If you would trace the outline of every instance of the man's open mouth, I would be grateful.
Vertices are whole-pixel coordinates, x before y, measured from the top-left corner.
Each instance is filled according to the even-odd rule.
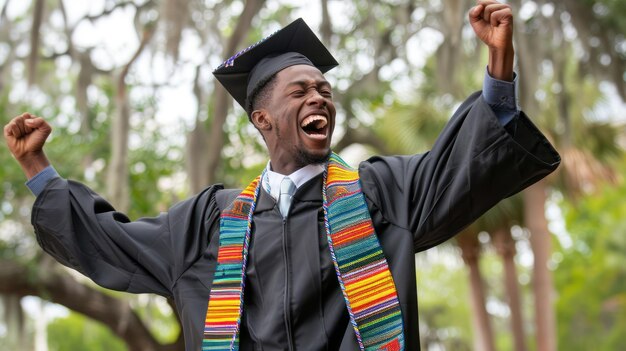
[[[304,119],[301,123],[301,128],[309,137],[316,138],[324,138],[327,136],[328,126],[328,121],[326,116],[320,115],[310,115]]]

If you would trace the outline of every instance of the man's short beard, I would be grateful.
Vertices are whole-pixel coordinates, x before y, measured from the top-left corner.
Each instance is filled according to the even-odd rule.
[[[329,158],[331,154],[330,148],[324,155],[315,155],[307,152],[306,148],[301,146],[299,147],[294,145],[295,152],[294,155],[295,159],[295,163],[298,167],[302,167],[306,166],[310,164],[321,164],[326,163]],[[280,129],[277,125],[275,128],[276,137],[279,141],[282,138]]]
[[[328,152],[322,155],[316,155],[308,153],[306,149],[298,148],[295,156],[296,158],[296,164],[301,167],[306,166],[310,164],[321,164],[326,163],[330,156],[331,152],[329,148]]]

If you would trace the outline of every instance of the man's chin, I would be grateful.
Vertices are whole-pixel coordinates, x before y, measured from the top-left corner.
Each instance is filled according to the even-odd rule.
[[[299,149],[297,157],[298,158],[298,162],[301,166],[305,166],[311,164],[319,164],[326,163],[331,154],[331,150],[327,149],[323,151],[318,152],[314,152],[307,150]]]

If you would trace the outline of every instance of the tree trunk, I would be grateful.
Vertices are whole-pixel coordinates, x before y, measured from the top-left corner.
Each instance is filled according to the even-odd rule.
[[[39,57],[40,35],[40,30],[42,22],[45,2],[44,0],[36,0],[34,3],[33,17],[30,35],[30,53],[28,59],[28,85],[31,86],[35,84],[37,73],[37,68]]]
[[[206,150],[208,150],[208,141],[209,135],[203,124],[197,119],[196,124],[193,130],[187,134],[186,147],[187,152],[186,157],[186,164],[189,184],[191,193],[196,194],[209,184],[207,180],[206,172],[202,171],[208,169],[208,160],[206,156]]]
[[[12,24],[7,15],[7,9],[11,0],[6,0],[0,11],[0,41],[7,44],[7,51],[6,56],[4,60],[0,65],[0,92],[4,90],[5,86],[5,80],[7,80],[8,76],[5,72],[10,70],[5,69],[12,66],[12,62],[15,56],[15,45],[10,39],[11,26]]]
[[[76,103],[81,122],[80,129],[81,136],[87,137],[91,132],[91,122],[89,116],[89,106],[87,90],[92,83],[92,78],[94,71],[90,56],[90,50],[82,52],[77,52],[78,60],[80,68],[76,84]]]
[[[555,313],[553,304],[554,296],[552,273],[548,267],[551,251],[552,241],[545,215],[545,204],[547,196],[547,183],[545,179],[529,187],[524,193],[524,206],[526,226],[530,232],[530,243],[534,255],[533,276],[533,291],[535,302],[535,313],[537,345],[537,351],[553,351],[557,350],[556,336]]]
[[[128,142],[130,123],[130,109],[127,95],[125,89],[117,91],[115,100],[116,106],[116,114],[112,124],[111,135],[111,157],[108,170],[107,185],[109,200],[118,211],[125,212],[128,210],[129,204],[128,154]]]
[[[516,29],[514,32],[514,37],[516,48],[517,63],[519,67],[518,77],[519,81],[519,104],[526,113],[530,116],[537,116],[540,104],[536,101],[535,96],[539,82],[537,78],[540,74],[540,65],[543,59],[542,53],[537,53],[538,49],[537,44],[537,38],[533,30],[526,30],[526,23],[519,20],[515,23]],[[512,0],[510,3],[513,7],[519,9],[522,5],[521,0]]]
[[[320,26],[320,31],[322,40],[326,45],[330,45],[331,41],[332,31],[332,26],[331,17],[329,13],[328,4],[328,0],[321,0],[320,4],[321,6],[321,10],[322,20]]]
[[[41,299],[38,302],[38,311],[37,309],[38,316],[35,321],[34,351],[48,351],[47,330],[48,323],[47,318],[45,314],[45,306],[46,302]]]
[[[457,236],[457,241],[462,252],[462,257],[469,270],[469,276],[472,314],[474,334],[474,350],[493,351],[495,350],[493,334],[488,313],[485,306],[485,296],[482,277],[479,268],[480,246],[476,233],[466,231]]]
[[[156,26],[153,24],[148,24],[144,30],[140,44],[130,61],[123,68],[117,79],[117,87],[115,99],[117,112],[112,123],[111,136],[112,151],[108,169],[107,185],[109,201],[121,212],[127,212],[129,205],[128,142],[130,126],[130,104],[125,79],[129,72],[130,68],[140,55],[153,35]]]
[[[202,92],[200,78],[201,68],[199,65],[196,69],[193,88],[193,92],[197,103],[197,108],[194,129],[186,135],[186,166],[190,191],[194,194],[200,192],[207,184],[204,170],[208,170],[208,160],[204,155],[209,148],[208,145],[209,134],[202,122],[202,114],[207,112],[202,107],[206,103]]]
[[[165,51],[172,57],[174,64],[179,60],[179,49],[182,38],[183,31],[189,20],[190,14],[190,0],[164,0],[161,4],[161,9],[160,13],[163,18],[163,22],[165,29]]]
[[[504,269],[504,282],[508,300],[508,304],[511,312],[511,330],[513,335],[515,351],[526,351],[527,349],[523,324],[523,319],[521,307],[521,302],[516,269],[514,259],[516,252],[515,243],[508,228],[504,228],[494,232],[492,236],[494,244],[498,253],[502,258]]]
[[[24,313],[21,306],[21,296],[19,296],[14,294],[2,295],[2,300],[4,304],[4,320],[6,328],[7,328],[5,340],[7,349],[16,350],[24,348],[29,344],[26,339]]]
[[[463,18],[467,8],[466,4],[467,0],[443,0],[443,12],[441,13],[443,25],[439,28],[444,36],[444,41],[439,47],[436,53],[437,57],[437,85],[440,91],[451,94],[455,96],[459,95],[459,90],[460,84],[456,84],[456,78],[455,69],[459,60],[462,56],[460,52],[461,38],[464,21],[459,20]]]

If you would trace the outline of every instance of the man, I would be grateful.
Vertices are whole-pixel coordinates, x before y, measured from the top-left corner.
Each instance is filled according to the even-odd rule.
[[[361,163],[357,172],[349,168],[329,149],[336,116],[331,87],[322,73],[338,64],[301,19],[228,60],[213,73],[247,112],[266,142],[270,159],[266,170],[244,190],[228,191],[214,185],[155,218],[131,221],[82,184],[60,178],[46,160],[42,147],[51,129],[43,119],[25,114],[14,119],[3,129],[10,148],[29,179],[28,184],[36,195],[32,219],[40,245],[63,264],[81,271],[103,287],[137,293],[150,292],[174,298],[182,322],[187,350],[419,350],[414,254],[447,240],[503,198],[512,195],[556,169],[560,157],[524,114],[515,109],[513,86],[512,14],[508,6],[489,0],[482,0],[468,13],[475,32],[489,47],[489,62],[484,94],[476,93],[461,105],[428,154],[397,157],[374,157]]]

